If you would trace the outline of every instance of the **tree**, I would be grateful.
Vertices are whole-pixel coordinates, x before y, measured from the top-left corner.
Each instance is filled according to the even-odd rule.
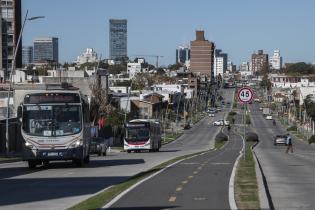
[[[108,103],[108,95],[107,95],[105,90],[100,87],[99,86],[97,82],[93,82],[95,83],[90,84],[91,93],[91,97],[90,114],[92,124],[94,125],[99,118],[100,118],[101,114],[108,116],[112,114],[114,110],[110,103]]]
[[[307,95],[304,101],[307,114],[314,120],[315,120],[315,102],[312,97],[314,96],[311,95]]]
[[[272,89],[271,88],[272,85],[268,77],[268,75],[264,75],[262,80],[260,84],[261,87],[268,90],[268,91]]]
[[[310,64],[306,64],[305,62],[297,62],[299,63],[292,64],[287,66],[284,70],[285,74],[289,75],[294,76],[304,75],[315,74],[315,67]]]

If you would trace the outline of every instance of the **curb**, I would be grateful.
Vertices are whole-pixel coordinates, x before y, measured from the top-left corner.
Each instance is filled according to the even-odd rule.
[[[22,158],[16,158],[18,159],[10,160],[0,160],[0,164],[9,163],[18,162],[22,161]]]
[[[238,210],[238,207],[237,207],[234,194],[235,192],[234,188],[235,176],[238,164],[241,157],[244,153],[245,145],[243,140],[243,146],[241,152],[240,150],[239,155],[236,160],[233,167],[229,182],[229,201],[230,209],[233,210]],[[240,136],[243,139],[242,137],[239,133],[236,132],[235,134]]]

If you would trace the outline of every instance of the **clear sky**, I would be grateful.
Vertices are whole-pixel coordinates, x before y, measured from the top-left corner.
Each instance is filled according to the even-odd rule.
[[[285,62],[296,62],[300,61],[315,62],[315,0],[228,0],[224,1],[214,0],[22,0],[22,11],[23,19],[27,9],[29,10],[29,17],[42,15],[46,18],[27,22],[23,34],[23,45],[32,45],[34,38],[44,36],[55,36],[59,38],[59,59],[62,63],[66,61],[70,62],[75,60],[77,56],[84,52],[86,48],[94,48],[98,54],[102,54],[102,58],[106,58],[110,55],[108,46],[109,40],[109,19],[128,19],[128,56],[132,57],[138,54],[164,55],[160,60],[161,65],[175,64],[175,50],[179,45],[188,44],[195,39],[195,30],[200,29],[204,30],[206,39],[215,42],[216,47],[227,53],[232,62],[239,64],[243,61],[248,61],[253,52],[262,49],[271,55],[274,49],[280,49]],[[155,65],[155,59],[151,58],[149,62]]]

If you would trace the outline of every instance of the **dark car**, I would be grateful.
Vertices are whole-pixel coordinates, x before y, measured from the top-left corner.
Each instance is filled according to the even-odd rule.
[[[93,154],[98,154],[98,156],[104,155],[105,157],[107,152],[108,146],[108,139],[107,139],[100,137],[93,137],[91,141],[90,149],[90,153]]]
[[[280,145],[278,144],[282,145],[286,145],[286,140],[287,136],[285,135],[277,135],[274,139],[274,145]]]

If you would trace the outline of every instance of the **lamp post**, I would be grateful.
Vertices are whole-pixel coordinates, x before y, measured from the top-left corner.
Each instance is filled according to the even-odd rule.
[[[6,121],[6,154],[8,157],[9,153],[9,121],[10,113],[9,109],[10,101],[10,96],[12,81],[12,76],[15,66],[16,57],[19,46],[23,31],[26,21],[27,20],[33,20],[37,19],[44,18],[44,16],[36,16],[28,18],[28,11],[27,9],[26,13],[21,30],[19,34],[18,40],[16,46],[14,50],[14,54],[11,66],[11,70],[9,78],[9,86],[7,94],[7,98]]]

